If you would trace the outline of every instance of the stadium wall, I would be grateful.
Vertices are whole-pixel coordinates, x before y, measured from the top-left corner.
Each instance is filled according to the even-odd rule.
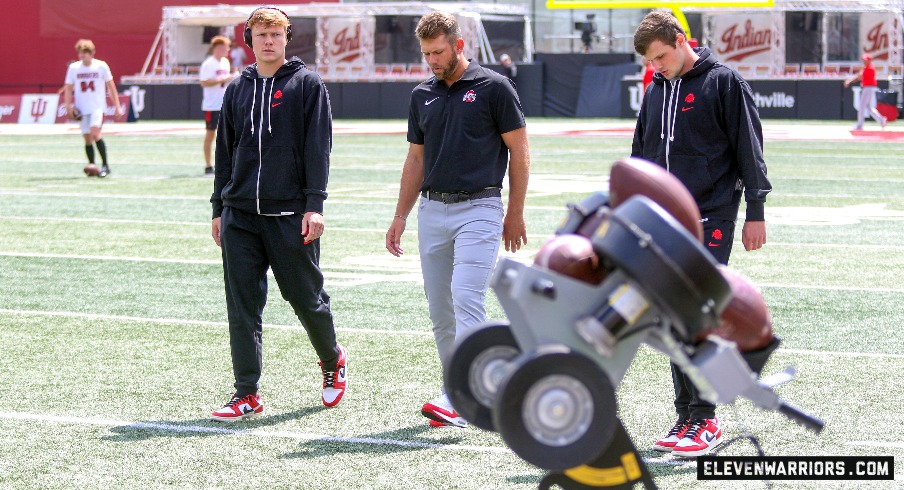
[[[237,5],[248,5],[249,1],[233,0],[145,0],[130,2],[119,0],[86,0],[75,2],[68,0],[42,0],[38,1],[0,0],[0,9],[4,16],[4,27],[0,32],[0,44],[9,47],[4,63],[0,63],[0,94],[53,93],[62,87],[67,65],[77,59],[74,49],[77,39],[90,38],[97,47],[97,57],[109,64],[116,80],[123,76],[140,72],[160,26],[162,7],[166,5],[208,5],[214,3]],[[293,0],[293,3],[310,3],[305,0]]]

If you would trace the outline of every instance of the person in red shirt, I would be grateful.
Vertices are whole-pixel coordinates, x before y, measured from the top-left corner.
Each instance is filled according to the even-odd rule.
[[[856,130],[862,130],[867,113],[880,124],[884,131],[887,122],[886,118],[879,113],[876,107],[877,102],[876,95],[878,89],[875,66],[872,63],[872,57],[868,54],[863,54],[862,59],[864,65],[861,71],[844,82],[844,86],[847,87],[859,80],[861,81],[861,90],[858,107],[858,121],[854,128]]]
[[[653,67],[652,63],[647,62],[645,68],[642,81],[642,91],[645,95],[648,85],[653,81],[653,74],[655,73],[655,69]]]

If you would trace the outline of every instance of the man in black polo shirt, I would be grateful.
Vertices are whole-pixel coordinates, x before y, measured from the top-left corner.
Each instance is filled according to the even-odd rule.
[[[432,12],[421,19],[416,29],[422,52],[435,75],[413,89],[410,103],[408,137],[409,149],[403,168],[399,197],[393,221],[386,235],[386,248],[395,256],[402,256],[401,237],[405,230],[407,217],[418,200],[418,233],[420,257],[430,315],[441,364],[445,368],[453,352],[455,339],[486,319],[484,301],[490,276],[496,261],[501,239],[507,250],[514,252],[528,242],[523,214],[530,162],[524,116],[514,86],[510,80],[465,58],[461,30],[454,16],[443,12]],[[429,418],[432,426],[467,426],[466,422],[453,410],[446,395],[442,395],[422,406],[422,414]],[[508,212],[503,211],[501,188],[510,156]]]

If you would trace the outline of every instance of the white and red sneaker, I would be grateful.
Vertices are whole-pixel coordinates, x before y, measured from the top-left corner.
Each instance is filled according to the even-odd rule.
[[[468,423],[452,407],[447,395],[444,394],[426,403],[422,406],[421,413],[432,421],[447,425],[458,427],[467,427]],[[440,426],[430,423],[435,428]]]
[[[679,418],[673,427],[665,437],[655,442],[653,446],[653,450],[664,452],[672,452],[675,446],[684,436],[688,429],[690,421],[689,419],[683,419]]]
[[[673,455],[683,457],[694,457],[706,455],[714,448],[722,442],[722,432],[719,421],[716,417],[711,419],[692,419],[684,436],[674,447],[672,453]]]
[[[228,403],[211,413],[211,420],[217,421],[228,422],[236,421],[262,413],[265,410],[260,394],[250,394],[240,398],[234,394]]]
[[[322,397],[323,405],[327,407],[333,407],[339,404],[345,394],[347,386],[347,353],[344,347],[337,344],[339,351],[339,358],[334,369],[330,370],[323,369],[322,362],[318,361],[323,374]]]

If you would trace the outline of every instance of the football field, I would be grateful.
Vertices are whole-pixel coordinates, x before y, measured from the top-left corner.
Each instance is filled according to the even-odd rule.
[[[406,256],[396,259],[384,249],[384,236],[394,213],[402,164],[407,150],[403,122],[336,121],[321,259],[340,341],[349,351],[349,391],[339,407],[327,409],[320,403],[320,374],[312,347],[272,276],[264,319],[263,415],[230,425],[209,421],[208,415],[232,395],[232,379],[221,259],[210,233],[212,178],[202,176],[202,124],[149,122],[105,127],[112,174],[104,179],[84,177],[84,145],[74,126],[30,129],[19,125],[0,125],[0,387],[5,396],[0,411],[0,489],[239,488],[280,489],[534,489],[545,472],[522,461],[495,434],[477,429],[433,429],[420,414],[420,406],[441,391],[441,376],[421,282],[414,213],[402,241]],[[767,456],[895,456],[894,481],[774,481],[773,488],[904,488],[904,132],[849,134],[849,123],[767,123],[765,153],[773,190],[767,201],[768,244],[757,252],[745,252],[740,242],[740,220],[731,264],[761,287],[782,344],[765,369],[767,375],[792,364],[799,371],[796,380],[775,389],[784,400],[826,421],[826,429],[819,435],[744,401],[717,409],[728,439],[748,431],[757,437]],[[633,123],[625,120],[536,120],[529,120],[532,169],[526,211],[529,245],[515,256],[528,262],[565,216],[565,205],[607,188],[611,162],[629,155]],[[763,481],[697,482],[695,463],[648,449],[673,424],[672,385],[666,357],[642,347],[618,392],[619,414],[660,488],[767,488]],[[755,455],[752,444],[739,440],[721,454]],[[490,319],[504,316],[491,291],[487,301]]]

